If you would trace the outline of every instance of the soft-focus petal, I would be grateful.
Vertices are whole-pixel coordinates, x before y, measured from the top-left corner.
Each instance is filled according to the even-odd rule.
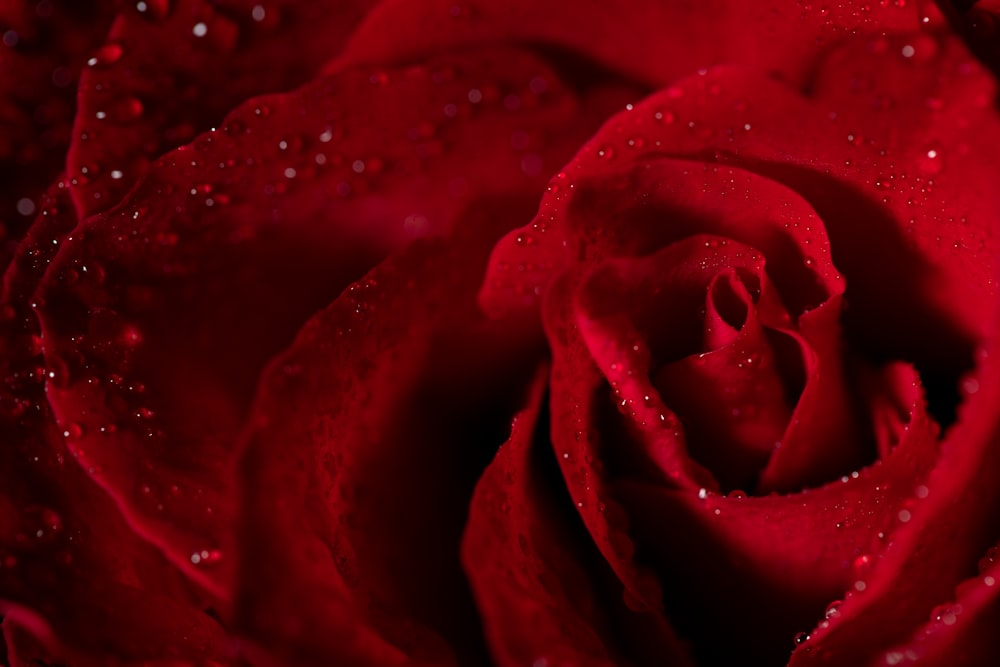
[[[806,81],[822,52],[849,36],[913,30],[920,25],[919,3],[902,1],[872,3],[852,0],[835,3],[774,2],[735,3],[722,0],[630,0],[620,3],[584,0],[570,4],[510,0],[383,0],[358,29],[344,52],[346,62],[380,62],[417,58],[439,50],[491,42],[522,42],[562,50],[661,87],[697,69],[727,62],[741,62],[798,82]]]
[[[996,562],[997,547],[990,547],[994,558],[984,557],[979,574],[965,581],[957,587],[954,601],[939,606],[932,610],[929,620],[915,632],[908,641],[884,652],[868,663],[873,667],[916,664],[928,667],[970,667],[989,664],[994,661],[1000,649],[1000,641],[995,630],[1000,622],[1000,592],[998,588],[1000,569]]]
[[[40,198],[53,179],[65,169],[65,153],[70,141],[75,109],[76,84],[80,70],[91,50],[103,41],[114,15],[112,0],[81,2],[73,0],[52,0],[32,3],[19,0],[6,0],[0,4],[0,114],[0,265],[1,272],[10,260],[20,239],[41,208]]]
[[[385,255],[423,235],[447,232],[460,211],[489,197],[535,197],[547,170],[560,163],[624,92],[599,88],[576,95],[560,84],[558,74],[532,56],[512,51],[490,51],[439,58],[424,65],[388,71],[359,70],[324,78],[292,94],[259,99],[232,114],[220,129],[164,157],[121,205],[83,222],[63,245],[46,276],[39,296],[47,362],[54,371],[47,391],[61,425],[70,431],[74,454],[122,506],[132,524],[197,579],[221,592],[228,571],[224,552],[231,491],[227,464],[262,365],[289,341],[302,322]],[[470,88],[525,97],[525,109],[510,111],[495,96],[469,102]],[[529,83],[539,77],[550,82],[548,94],[532,93]]]
[[[229,110],[255,95],[291,90],[310,80],[326,61],[337,55],[346,38],[374,1],[328,2],[324,0],[228,0],[220,3],[203,0],[174,0],[170,2],[145,2],[121,11],[102,46],[94,50],[80,78],[78,107],[67,164],[74,200],[81,218],[110,207],[147,171],[153,160],[221,122]]]
[[[572,511],[556,472],[544,427],[544,384],[537,383],[528,407],[516,416],[510,439],[503,445],[477,485],[463,542],[463,563],[471,581],[495,662],[502,666],[542,664],[554,667],[613,665],[629,658],[644,665],[643,650],[658,662],[669,657],[676,666],[690,663],[672,630],[661,620],[652,646],[644,646],[629,636],[629,631],[638,632],[645,615],[624,609],[618,586],[602,588],[608,578],[594,575],[607,569],[574,518],[566,514]],[[619,596],[608,601],[607,594]]]
[[[646,160],[671,156],[742,168],[779,182],[801,195],[815,210],[830,239],[834,262],[848,280],[848,337],[870,354],[918,358],[930,372],[970,365],[973,340],[984,337],[991,326],[979,307],[993,295],[992,265],[996,256],[989,212],[998,208],[992,159],[972,147],[999,140],[1000,124],[992,107],[994,83],[954,41],[919,32],[903,38],[850,45],[830,58],[809,98],[741,69],[719,69],[685,80],[610,120],[565,170],[544,199],[535,223],[511,233],[497,246],[483,293],[483,304],[494,311],[531,303],[570,258],[565,245],[575,234],[564,223],[574,206],[573,184]],[[912,41],[922,60],[904,55],[902,47]],[[883,262],[883,248],[894,248],[893,262]]]
[[[467,213],[465,232],[446,240],[419,242],[377,267],[305,326],[289,349],[268,367],[254,408],[241,465],[243,493],[236,627],[256,649],[282,664],[400,664],[424,661],[434,665],[479,664],[486,660],[470,595],[459,564],[459,541],[475,483],[502,440],[541,357],[537,333],[510,322],[485,322],[474,308],[474,290],[490,244],[509,216],[525,205],[509,199],[482,203]]]
[[[164,659],[226,662],[232,651],[213,612],[216,602],[197,593],[160,552],[132,533],[116,506],[72,457],[65,445],[66,432],[56,425],[45,397],[46,370],[29,297],[57,247],[53,242],[75,223],[75,214],[63,181],[39,200],[42,210],[5,273],[0,308],[0,431],[5,435],[0,455],[0,608],[12,664],[38,664],[36,660],[82,665],[106,665],[109,653],[126,665]]]

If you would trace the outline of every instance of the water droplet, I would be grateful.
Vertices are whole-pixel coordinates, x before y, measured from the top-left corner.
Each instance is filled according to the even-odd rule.
[[[609,160],[613,158],[615,154],[614,148],[610,146],[605,146],[597,150],[597,157],[602,159]]]
[[[210,550],[206,549],[191,554],[190,559],[191,563],[197,565],[208,565],[213,564],[222,559],[222,552],[214,548]]]
[[[825,618],[830,619],[836,617],[840,615],[839,608],[842,603],[842,600],[835,600],[828,605],[825,611]]]
[[[22,198],[17,201],[16,206],[18,213],[24,216],[32,216],[36,210],[36,206],[33,200],[29,198]]]
[[[931,613],[931,619],[939,622],[947,626],[954,625],[957,621],[957,617],[961,610],[961,605],[949,605],[941,605],[933,609]]]
[[[943,169],[943,162],[940,149],[936,146],[932,146],[922,153],[918,159],[918,167],[922,173],[930,175],[935,175],[940,173]]]

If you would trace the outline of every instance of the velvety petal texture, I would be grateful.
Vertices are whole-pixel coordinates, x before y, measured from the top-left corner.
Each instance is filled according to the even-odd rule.
[[[665,86],[696,69],[733,61],[748,64],[796,82],[807,80],[825,50],[847,38],[863,34],[875,35],[917,29],[926,17],[937,16],[937,11],[926,3],[892,0],[870,3],[847,2],[837,3],[778,2],[732,3],[723,0],[660,2],[653,0],[631,0],[617,5],[595,0],[584,0],[568,6],[558,3],[539,3],[528,0],[469,0],[459,3],[448,0],[383,0],[353,34],[342,58],[347,62],[381,62],[422,57],[445,48],[456,48],[484,42],[523,42],[566,51],[656,86]]]
[[[494,660],[501,665],[545,664],[550,665],[613,665],[631,661],[641,664],[669,659],[673,665],[691,665],[687,649],[664,620],[623,607],[620,585],[611,584],[613,577],[587,538],[558,479],[552,479],[556,469],[540,418],[544,413],[544,382],[537,382],[529,406],[515,417],[512,433],[478,483],[463,541],[463,564],[473,587]],[[538,379],[547,380],[547,372]]]
[[[43,209],[4,276],[0,338],[3,384],[0,388],[0,430],[5,435],[0,457],[0,591],[0,609],[10,665],[58,664],[104,665],[111,654],[119,665],[136,665],[165,660],[192,661],[208,664],[229,664],[234,652],[218,619],[216,601],[198,591],[156,550],[132,532],[115,505],[76,462],[65,444],[67,433],[56,424],[45,396],[46,371],[30,301],[31,292],[58,246],[51,241],[59,239],[76,220],[66,182],[62,181],[39,200]]]
[[[49,0],[42,2],[7,1],[0,3],[0,157],[0,176],[4,184],[0,191],[0,270],[6,267],[23,235],[42,208],[40,199],[47,187],[65,168],[65,153],[71,138],[74,118],[76,86],[80,72],[91,50],[101,43],[114,16],[112,1],[76,2],[72,0]]]
[[[998,250],[998,1],[900,0],[824,2],[425,0],[0,0],[0,667],[358,666],[405,667],[987,666],[1000,661],[1000,308]]]
[[[490,242],[507,214],[517,213],[510,200],[478,208],[465,219],[467,231],[448,242],[419,242],[354,284],[303,328],[291,347],[268,367],[251,419],[240,467],[243,485],[236,627],[266,664],[448,665],[480,663],[486,659],[468,590],[459,566],[459,540],[474,486],[522,402],[542,354],[536,332],[515,322],[487,322],[474,308],[475,279],[481,274]]]
[[[120,12],[102,45],[94,50],[80,78],[78,106],[67,163],[74,201],[81,217],[109,208],[147,171],[152,160],[220,123],[229,110],[254,95],[293,89],[309,80],[326,61],[337,55],[344,40],[372,3],[363,0],[334,3],[312,0],[306,2],[231,0],[222,3],[199,0],[142,2]]]
[[[980,396],[992,371],[973,351],[994,336],[993,277],[995,270],[991,215],[996,195],[986,183],[995,171],[971,145],[998,132],[991,81],[955,43],[930,32],[892,39],[880,37],[833,51],[816,71],[808,97],[740,70],[721,69],[681,82],[612,119],[551,183],[533,224],[511,232],[495,249],[480,301],[492,313],[522,312],[540,301],[554,358],[552,374],[552,442],[571,495],[594,540],[631,595],[673,620],[705,664],[736,662],[747,651],[777,665],[798,645],[791,664],[853,664],[906,638],[936,604],[945,603],[990,534],[982,522],[996,504],[971,500],[995,482],[995,466],[987,462],[995,420],[977,412],[990,403]],[[735,354],[719,385],[697,396],[712,369],[669,377],[686,358],[707,368],[718,351],[753,336],[752,312],[779,334],[768,346],[783,392],[753,391],[773,415],[752,423],[782,434],[766,453],[734,427],[746,403],[732,410],[757,359]],[[944,535],[960,501],[979,508],[955,547]],[[955,421],[954,403],[968,396],[970,400],[944,438],[936,420]],[[960,498],[949,489],[981,479],[982,491]],[[707,428],[722,456],[697,446]],[[896,248],[892,263],[879,262],[875,248]],[[769,279],[749,278],[747,260]],[[719,631],[735,639],[729,644],[714,641]],[[746,497],[771,490],[793,495]],[[901,120],[890,109],[916,110]],[[979,376],[960,377],[978,363]]]
[[[559,85],[557,73],[535,58],[514,52],[471,54],[389,72],[361,70],[331,76],[292,94],[257,100],[234,112],[221,128],[162,158],[125,201],[106,213],[87,219],[64,243],[46,275],[39,296],[46,359],[51,369],[47,394],[79,460],[119,502],[135,527],[202,583],[221,593],[227,570],[223,549],[232,508],[228,464],[261,367],[288,342],[304,320],[389,252],[421,236],[448,231],[461,211],[485,197],[534,196],[546,172],[588,134],[597,118],[626,93],[600,87],[585,95],[588,113],[578,114],[580,100]],[[533,96],[529,109],[510,111],[494,98],[470,104],[467,90],[477,87]],[[548,80],[550,91],[540,95],[529,90],[531,80]],[[524,136],[526,144],[511,148],[511,135]],[[472,157],[482,161],[480,170],[467,168]],[[452,100],[466,99],[461,116]],[[369,122],[374,109],[385,122]]]

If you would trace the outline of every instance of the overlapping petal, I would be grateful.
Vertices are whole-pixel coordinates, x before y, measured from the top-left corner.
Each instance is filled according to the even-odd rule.
[[[665,86],[699,68],[730,62],[744,63],[796,82],[806,82],[825,50],[860,34],[880,35],[917,29],[922,23],[938,21],[938,12],[927,3],[901,1],[824,3],[761,2],[737,5],[723,0],[666,2],[635,0],[613,5],[597,0],[578,1],[570,7],[561,4],[495,0],[385,0],[377,6],[355,32],[344,52],[344,62],[381,62],[419,58],[443,49],[482,43],[525,43],[564,51],[656,86]]]
[[[61,181],[39,200],[42,210],[4,276],[0,330],[0,431],[5,435],[0,457],[0,610],[11,665],[68,662],[79,665],[104,665],[110,653],[124,665],[171,659],[228,665],[234,653],[217,618],[219,602],[198,592],[159,551],[134,534],[108,496],[73,459],[65,444],[65,433],[56,423],[45,397],[46,372],[30,296],[67,229],[76,221],[65,183]]]
[[[309,81],[326,61],[336,56],[348,35],[373,3],[368,0],[345,2],[270,0],[232,0],[220,3],[203,0],[157,0],[121,10],[102,45],[94,50],[80,78],[78,106],[67,163],[73,196],[80,218],[114,206],[156,158],[220,123],[229,111],[252,96],[291,90]]]
[[[463,542],[463,563],[472,584],[494,659],[500,665],[546,664],[553,667],[576,665],[612,665],[631,660],[635,664],[657,663],[669,657],[673,664],[690,664],[686,649],[663,618],[625,608],[618,585],[613,585],[587,537],[570,513],[573,507],[561,491],[562,483],[552,475],[555,467],[543,420],[546,382],[537,383],[528,406],[516,417],[510,439],[503,445],[477,485]]]
[[[486,660],[471,599],[459,565],[459,541],[473,487],[501,441],[543,355],[536,330],[512,322],[487,322],[475,309],[474,293],[490,244],[510,216],[524,210],[526,202],[510,199],[480,202],[463,218],[465,231],[445,240],[420,242],[380,265],[309,322],[290,347],[269,366],[253,411],[240,468],[243,486],[236,628],[258,652],[279,664],[477,664]]]
[[[227,570],[223,550],[231,492],[227,465],[261,367],[288,342],[303,321],[388,253],[423,235],[448,232],[459,212],[483,196],[533,197],[546,171],[559,162],[628,91],[597,87],[578,96],[560,84],[558,74],[534,57],[513,51],[491,51],[448,57],[393,71],[358,70],[322,79],[293,94],[256,100],[233,113],[220,129],[164,157],[123,203],[77,227],[49,268],[39,296],[46,360],[52,370],[47,394],[79,460],[118,501],[136,528],[200,581],[218,590]],[[501,103],[501,94],[523,96],[526,108],[512,111]],[[541,79],[550,87],[547,93],[532,92],[530,82]],[[472,103],[469,89],[488,91]]]
[[[795,624],[818,627],[795,655],[794,664],[845,664],[900,641],[961,578],[962,567],[987,539],[988,499],[962,527],[961,550],[945,534],[959,485],[975,478],[981,496],[992,483],[994,466],[987,462],[993,427],[977,394],[941,447],[937,426],[924,414],[921,384],[911,368],[879,365],[886,357],[913,361],[931,388],[931,407],[947,421],[960,373],[973,365],[973,348],[993,337],[995,317],[980,304],[992,302],[996,255],[991,230],[995,197],[987,183],[993,171],[972,143],[996,140],[992,82],[954,43],[925,32],[893,39],[878,38],[832,53],[816,74],[808,96],[737,70],[717,70],[678,84],[611,120],[553,182],[533,223],[508,235],[497,248],[480,299],[493,313],[531,310],[540,298],[555,359],[553,369],[553,442],[572,496],[595,541],[632,594],[668,609],[703,660],[735,660],[737,655],[711,639],[720,629],[777,662],[791,650]],[[811,492],[774,498],[721,498],[687,466],[680,430],[658,403],[642,344],[633,347],[618,327],[591,333],[571,307],[583,276],[607,256],[638,257],[697,233],[720,233],[720,202],[734,199],[769,221],[746,225],[761,234],[800,196],[812,211],[786,224],[769,241],[768,272],[813,265],[830,251],[836,271],[818,269],[818,276],[847,280],[847,315],[822,318],[816,302],[795,294],[808,280],[781,293],[798,321],[830,350],[845,344],[875,367],[851,378],[848,403],[861,402],[867,414],[858,433],[870,428],[882,462]],[[804,446],[770,473],[809,485],[795,470],[831,449],[816,442],[856,406],[837,408],[803,395],[799,436]],[[635,442],[650,423],[677,434],[635,458]],[[667,179],[641,176],[679,158],[701,161]],[[787,189],[784,196],[757,196],[744,170]],[[622,481],[653,462],[668,473],[658,481]],[[644,565],[655,565],[662,588],[639,585]],[[597,509],[624,502],[629,512],[610,521]],[[783,254],[774,239],[784,235],[806,250]],[[767,599],[761,618],[747,618],[742,609]],[[823,620],[823,607],[847,593],[851,598]],[[605,360],[603,345],[620,338],[621,347]],[[878,248],[896,251],[891,263],[877,261]],[[813,244],[816,229],[828,232],[831,244]],[[735,223],[723,235],[748,243]],[[818,375],[850,369],[842,360]],[[596,302],[615,309],[622,297]],[[884,630],[876,637],[869,631],[874,621]]]
[[[994,86],[929,3],[579,3],[363,1],[152,0],[83,10],[51,1],[1,7],[0,171],[14,173],[0,200],[0,266],[11,255],[0,302],[0,422],[6,439],[0,462],[0,600],[6,658],[11,664],[232,664],[458,665],[488,663],[528,665],[736,663],[747,658],[796,665],[981,664],[998,649],[987,633],[998,617],[995,548],[972,579],[976,560],[996,540],[1000,506],[995,211],[1000,209],[991,147],[1000,141]],[[996,68],[993,1],[944,9],[986,65]],[[92,56],[82,75],[72,135],[70,91],[85,52]],[[545,180],[590,139],[549,185],[532,222],[492,241],[531,217]],[[68,174],[40,194],[62,165],[69,141]],[[644,85],[664,89],[639,104]]]
[[[40,210],[40,199],[48,186],[65,168],[65,153],[70,141],[75,109],[76,83],[89,52],[102,42],[112,19],[114,2],[110,0],[84,3],[57,0],[35,3],[12,1],[0,3],[0,128],[0,177],[4,181],[0,193],[0,272],[6,267],[23,235]]]

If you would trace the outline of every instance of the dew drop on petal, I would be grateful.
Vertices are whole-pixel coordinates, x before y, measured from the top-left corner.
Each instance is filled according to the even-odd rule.
[[[923,174],[934,175],[939,174],[943,169],[943,162],[940,149],[936,147],[931,147],[922,152],[918,159],[918,168]]]
[[[36,206],[33,200],[29,198],[22,198],[17,201],[16,206],[18,213],[24,216],[30,216],[34,214],[36,210]]]

